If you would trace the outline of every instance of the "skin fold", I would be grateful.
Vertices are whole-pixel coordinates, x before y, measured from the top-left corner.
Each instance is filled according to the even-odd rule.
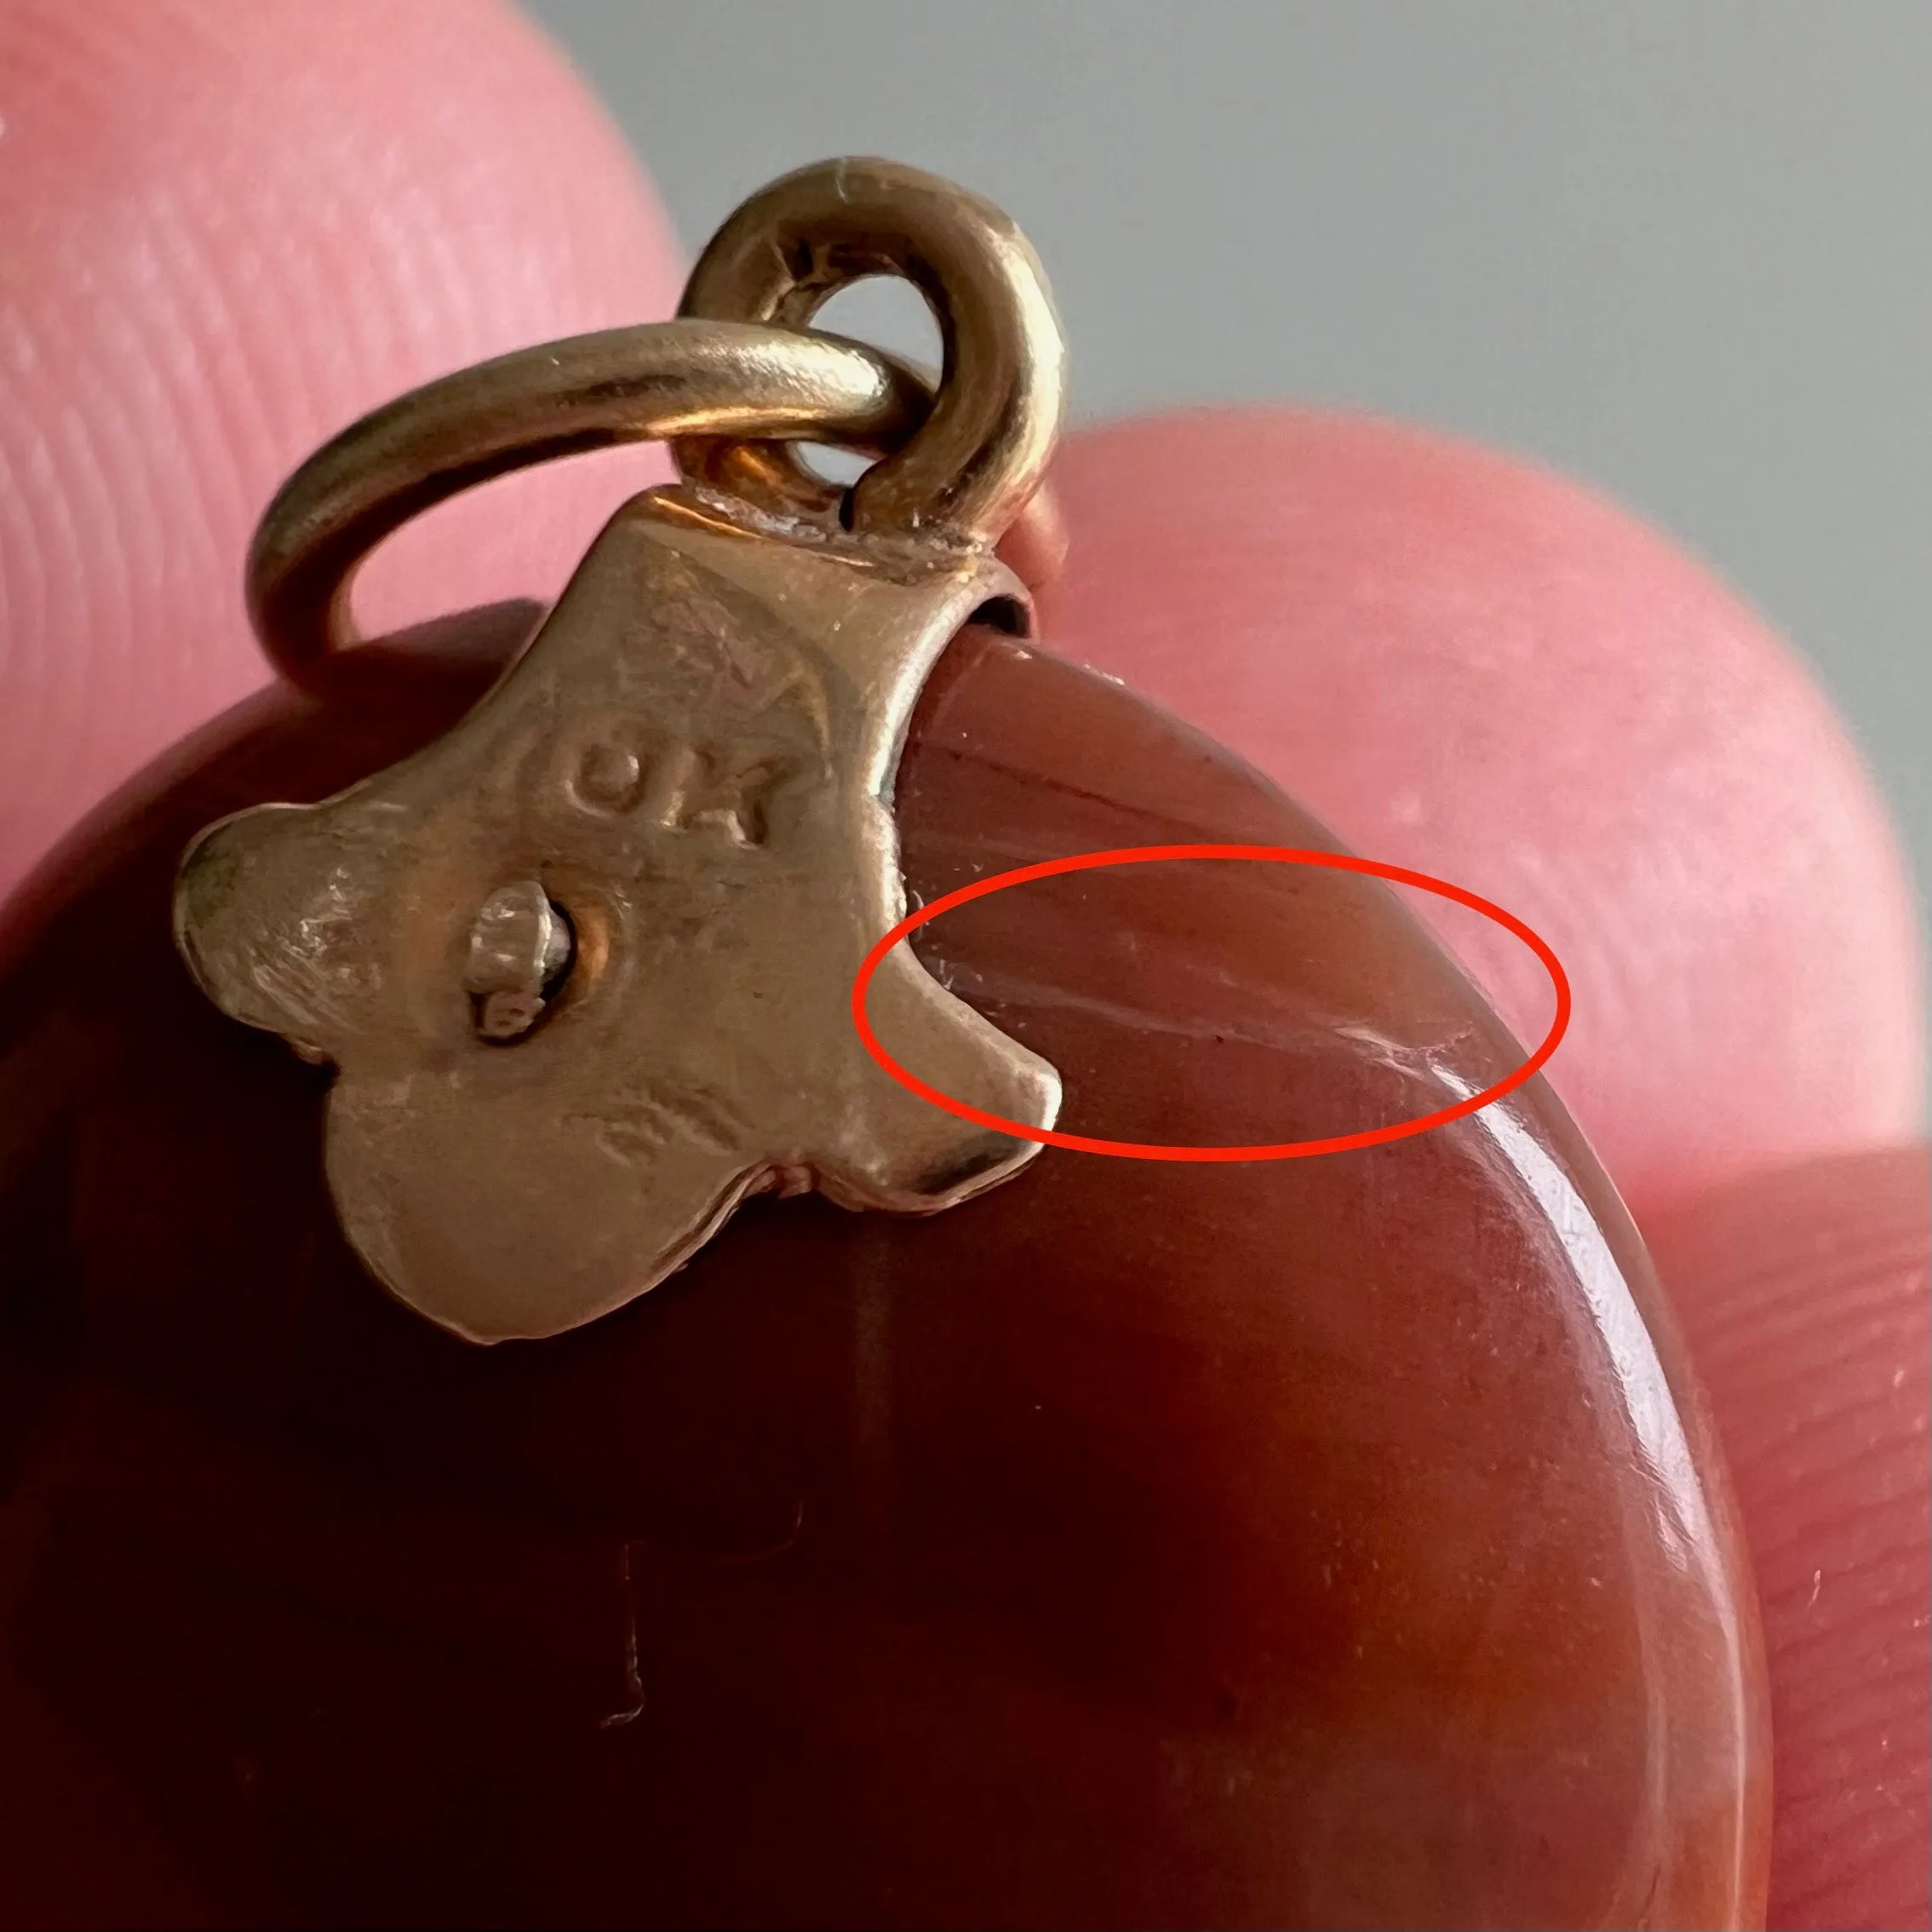
[[[1129,681],[1254,762],[1358,851],[1439,874],[1505,903],[1558,948],[1575,982],[1578,1019],[1551,1075],[1652,1241],[1728,1456],[1763,1596],[1775,1742],[1773,1925],[1923,1924],[1927,1881],[1926,1164],[1918,1134],[1923,1026],[1912,893],[1880,801],[1809,674],[1745,608],[1662,539],[1570,484],[1490,454],[1373,421],[1280,410],[1158,417],[1073,437],[1058,465],[1073,549],[1042,613],[1048,645]],[[668,226],[633,161],[577,81],[520,18],[474,0],[267,9],[200,0],[0,1],[0,890],[14,885],[93,800],[265,677],[238,594],[248,530],[278,480],[321,438],[406,386],[511,347],[669,312],[680,275]],[[506,481],[427,519],[373,567],[364,602],[373,627],[559,586],[609,508],[658,463],[636,452]],[[1481,932],[1443,931],[1518,1030],[1538,1033],[1534,980]],[[135,1842],[146,1828],[103,1769],[74,1759],[63,1773]]]

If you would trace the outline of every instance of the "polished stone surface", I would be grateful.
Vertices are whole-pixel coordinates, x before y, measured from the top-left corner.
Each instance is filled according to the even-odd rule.
[[[472,1349],[401,1310],[364,1277],[337,1232],[318,1175],[323,1071],[221,1017],[192,991],[167,941],[171,866],[192,830],[244,802],[321,795],[440,727],[479,685],[450,655],[408,674],[367,658],[331,705],[270,697],[230,715],[99,817],[10,912],[0,954],[0,1916],[19,1923],[1744,1926],[1762,1909],[1765,1740],[1754,1611],[1720,1467],[1637,1235],[1588,1151],[1541,1082],[1451,1128],[1355,1154],[1254,1166],[1150,1165],[1051,1151],[1009,1187],[929,1221],[848,1214],[817,1199],[754,1203],[679,1276],[615,1316],[552,1343]],[[1379,884],[1305,868],[1186,863],[1078,875],[990,897],[920,934],[928,963],[1064,1075],[1068,1127],[1123,1138],[1253,1143],[1340,1132],[1427,1111],[1496,1077],[1521,1052]],[[921,708],[899,788],[909,877],[920,895],[1060,852],[1167,840],[1327,841],[1253,773],[1115,685],[972,633],[950,651]],[[503,623],[472,625],[466,651],[503,648]]]

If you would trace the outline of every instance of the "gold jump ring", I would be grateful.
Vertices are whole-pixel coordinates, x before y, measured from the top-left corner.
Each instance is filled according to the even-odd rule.
[[[490,479],[553,458],[623,443],[701,435],[817,440],[880,455],[900,447],[926,418],[932,400],[916,373],[874,350],[837,337],[745,322],[680,320],[593,333],[511,353],[422,386],[358,421],[312,455],[282,486],[258,525],[247,565],[247,601],[255,632],[274,665],[295,683],[312,682],[330,655],[355,643],[347,596],[356,569],[381,540],[432,506]]]

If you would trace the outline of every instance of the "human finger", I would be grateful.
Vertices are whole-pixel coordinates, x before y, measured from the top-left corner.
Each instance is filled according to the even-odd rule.
[[[676,249],[647,184],[586,89],[530,26],[496,0],[342,0],[326,7],[254,7],[222,0],[6,0],[0,5],[6,167],[0,170],[0,896],[83,808],[193,725],[267,679],[243,612],[239,569],[251,525],[278,482],[314,444],[369,408],[434,375],[532,341],[668,313],[677,290]],[[593,464],[509,480],[433,516],[372,567],[368,615],[377,627],[558,584],[620,489]]]
[[[1923,1145],[1817,1162],[1759,1177],[1654,1222],[1646,1231],[1683,1321],[1726,1447],[1760,1589],[1772,1685],[1774,1809],[1770,1924],[1789,1929],[1921,1925],[1932,1908],[1926,1740],[1932,1668],[1932,1556],[1928,1536],[1929,1293],[1928,1158]]]
[[[1365,418],[1251,409],[1201,411],[1127,423],[1075,437],[1056,469],[1073,540],[1065,574],[1046,604],[1046,637],[1058,649],[1127,679],[1248,757],[1362,852],[1446,877],[1500,903],[1539,931],[1563,959],[1576,990],[1574,1025],[1550,1072],[1628,1199],[1641,1211],[1763,1167],[1908,1137],[1920,1108],[1923,1025],[1912,895],[1883,805],[1827,702],[1795,656],[1698,565],[1628,516],[1560,479],[1462,444]],[[1528,1039],[1547,1023],[1550,993],[1539,964],[1493,924],[1471,919],[1444,928],[1465,962]]]

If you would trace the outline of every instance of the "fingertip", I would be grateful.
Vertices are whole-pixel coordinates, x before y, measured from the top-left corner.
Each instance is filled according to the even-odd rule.
[[[1773,1164],[1910,1135],[1920,1118],[1923,1029],[1913,894],[1884,809],[1843,731],[1803,666],[1704,569],[1636,519],[1560,477],[1452,439],[1370,419],[1288,409],[1206,410],[1121,424],[1074,438],[1055,472],[1074,538],[1064,575],[1046,599],[1043,634],[1057,648],[1123,677],[1250,758],[1364,853],[1440,875],[1497,901],[1538,929],[1563,959],[1575,989],[1574,1020],[1551,1075],[1633,1204],[1657,1204]],[[1441,928],[1524,1038],[1547,1023],[1549,989],[1537,960],[1493,927]]]

